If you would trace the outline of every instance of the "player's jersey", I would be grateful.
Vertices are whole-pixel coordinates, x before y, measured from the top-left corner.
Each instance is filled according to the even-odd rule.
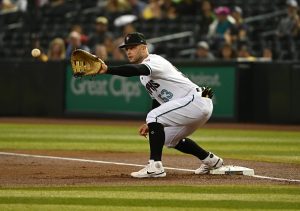
[[[141,82],[145,87],[148,92],[152,98],[157,100],[161,104],[165,102],[171,101],[175,99],[181,98],[187,95],[198,87],[197,85],[192,82],[185,76],[175,67],[168,61],[162,57],[154,54],[150,54],[142,63],[148,67],[150,71],[150,75],[146,76],[142,75],[140,78]]]

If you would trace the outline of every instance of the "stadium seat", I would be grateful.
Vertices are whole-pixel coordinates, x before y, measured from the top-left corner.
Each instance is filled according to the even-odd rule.
[[[86,34],[90,34],[94,29],[94,22],[96,17],[101,16],[106,16],[109,20],[109,28],[115,35],[119,35],[121,32],[120,28],[116,28],[113,24],[113,20],[123,14],[122,12],[110,13],[105,12],[103,8],[97,7],[98,1],[92,0],[87,0],[83,1],[79,0],[68,0],[62,5],[55,7],[47,5],[38,10],[39,17],[36,21],[35,25],[30,21],[26,20],[26,14],[18,12],[1,15],[0,20],[0,26],[4,36],[3,37],[4,48],[0,53],[6,58],[17,55],[20,56],[24,52],[15,48],[24,48],[25,53],[30,51],[32,42],[31,34],[38,34],[40,38],[41,47],[47,49],[50,41],[55,37],[59,37],[66,38],[72,25],[75,24],[81,24]],[[179,56],[176,52],[186,48],[193,48],[199,40],[203,40],[206,35],[202,33],[206,28],[200,24],[201,20],[201,14],[195,15],[184,15],[171,20],[166,18],[160,19],[142,20],[140,19],[134,23],[137,30],[143,32],[147,38],[158,37],[184,31],[193,31],[193,37],[172,40],[168,42],[155,43],[156,52],[160,53],[172,58]],[[292,41],[282,40],[275,40],[272,36],[266,37],[262,36],[264,33],[275,30],[280,20],[285,15],[280,15],[270,18],[266,18],[248,23],[249,29],[249,39],[250,49],[256,54],[260,54],[267,41],[265,40],[271,40],[268,46],[272,46],[275,55],[280,59],[293,59],[300,57],[295,53],[300,50],[300,41],[296,40]],[[234,6],[240,6],[243,11],[243,18],[266,14],[278,10],[282,11],[286,4],[284,0],[225,0],[221,1],[215,0],[211,0],[214,6],[227,6],[231,8]],[[22,25],[11,28],[11,24],[22,23]],[[282,49],[287,50],[281,54]],[[147,4],[148,0],[144,0]]]

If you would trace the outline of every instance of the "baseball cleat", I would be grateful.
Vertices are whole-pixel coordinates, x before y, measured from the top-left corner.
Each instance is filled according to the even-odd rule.
[[[162,162],[160,161],[149,160],[148,165],[147,164],[144,168],[137,172],[132,172],[131,175],[132,177],[137,178],[148,178],[165,177],[166,175],[166,174],[163,167]]]
[[[219,168],[223,166],[223,159],[217,156],[212,153],[209,153],[209,156],[203,160],[202,159],[203,164],[201,164],[200,168],[199,168],[195,170],[195,174],[208,174],[210,170]]]

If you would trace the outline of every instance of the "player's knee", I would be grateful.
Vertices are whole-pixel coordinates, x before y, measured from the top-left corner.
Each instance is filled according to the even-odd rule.
[[[166,140],[165,141],[165,146],[168,148],[175,148],[177,144],[177,143],[178,142],[173,139],[168,139]]]
[[[168,148],[175,148],[175,146],[169,143],[164,145]]]
[[[154,112],[150,111],[147,115],[147,116],[146,120],[147,124],[155,122],[157,122],[156,115],[155,116]]]
[[[203,113],[205,117],[210,117],[212,113],[213,107],[212,106],[211,99],[209,102],[211,103],[207,104],[207,106],[203,109]]]

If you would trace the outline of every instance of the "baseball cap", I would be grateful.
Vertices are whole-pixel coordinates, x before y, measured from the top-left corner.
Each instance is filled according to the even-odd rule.
[[[96,18],[96,23],[101,23],[105,25],[108,24],[108,19],[107,18],[103,16],[100,16]]]
[[[287,0],[287,2],[286,2],[288,6],[295,7],[295,8],[298,7],[298,4],[296,0]]]
[[[209,50],[209,46],[207,42],[203,41],[201,41],[197,43],[197,47],[199,48],[203,48],[204,49]]]
[[[219,8],[218,6],[215,10],[215,13],[218,15],[229,15],[230,13],[230,9],[228,7],[224,6],[220,6]]]
[[[143,44],[147,45],[146,40],[143,34],[138,32],[132,32],[134,33],[130,33],[126,35],[124,39],[124,43],[123,44],[119,46],[119,48],[123,48],[127,46],[131,46]]]
[[[238,12],[236,13],[242,14],[243,11],[242,11],[241,7],[237,6],[236,5],[233,9],[234,12]]]

